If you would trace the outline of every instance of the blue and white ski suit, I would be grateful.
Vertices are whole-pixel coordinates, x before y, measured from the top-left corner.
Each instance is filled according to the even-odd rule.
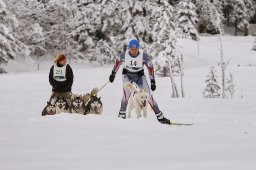
[[[123,85],[128,81],[135,82],[140,88],[144,88],[148,93],[149,95],[148,102],[158,118],[162,118],[163,116],[162,112],[160,111],[158,106],[151,93],[151,91],[147,82],[146,77],[144,74],[144,64],[147,68],[149,73],[149,76],[150,80],[154,79],[154,70],[153,65],[150,58],[146,53],[141,50],[140,49],[138,55],[134,58],[130,53],[128,49],[127,51],[120,53],[120,54],[116,60],[115,63],[114,67],[112,71],[116,74],[122,64],[124,64],[122,76]],[[123,87],[123,97],[122,97],[120,110],[119,117],[121,114],[125,118],[127,104],[129,98],[131,94],[129,90],[127,88]]]

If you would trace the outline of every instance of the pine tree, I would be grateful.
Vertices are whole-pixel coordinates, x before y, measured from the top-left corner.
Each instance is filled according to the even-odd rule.
[[[245,5],[244,1],[240,0],[235,0],[233,4],[233,10],[231,14],[231,19],[235,24],[235,34],[236,36],[239,30],[244,30],[244,35],[247,35],[249,27],[249,22],[250,16],[248,12],[248,10]]]
[[[255,6],[256,4],[253,4],[252,0],[243,0],[247,10],[247,15],[249,16],[248,23],[249,21],[248,27],[245,23],[244,26],[244,36],[248,36],[249,34],[250,21],[252,17],[256,14],[256,6]]]
[[[7,64],[9,60],[14,59],[18,56],[17,55],[24,57],[28,57],[26,58],[29,59],[29,51],[26,45],[19,41],[14,35],[13,30],[18,26],[18,22],[15,16],[7,10],[5,3],[1,0],[0,1],[0,73],[5,73],[4,65],[6,65]]]
[[[205,82],[207,83],[205,88],[203,92],[203,96],[206,98],[219,98],[220,96],[220,87],[218,83],[218,79],[216,73],[215,67],[212,66],[210,70],[210,72],[208,76],[207,75],[207,80]]]
[[[255,50],[256,52],[256,38],[252,46],[252,50]]]
[[[23,42],[28,45],[31,51],[31,55],[35,57],[48,56],[55,56],[58,52],[62,51],[68,53],[68,43],[71,42],[70,37],[70,26],[69,21],[72,15],[70,8],[67,3],[71,1],[45,0],[37,1],[39,0],[21,1],[10,0],[9,5],[13,12],[14,11],[17,17],[21,24],[16,30],[17,37]]]
[[[202,33],[204,32],[214,34],[219,34],[221,31],[222,33],[224,32],[223,25],[223,21],[222,23],[223,18],[222,14],[221,14],[219,9],[218,11],[218,5],[217,5],[213,3],[208,0],[204,0],[202,4],[200,6],[201,14],[199,18],[198,27],[199,32]]]
[[[119,44],[119,48],[118,51],[123,51],[121,50],[126,49],[126,45],[131,40],[129,39],[135,38],[139,40],[141,45],[141,48],[145,50],[147,45],[148,44],[152,44],[154,40],[153,39],[154,33],[152,30],[153,25],[158,21],[154,15],[159,7],[156,0],[151,0],[147,1],[143,0],[133,1],[134,0],[130,0],[128,1],[120,1],[118,7],[119,5],[119,10],[121,11],[118,17],[121,22],[121,26],[119,30],[119,35],[116,36],[114,42]]]
[[[196,24],[198,20],[196,12],[195,5],[190,1],[192,0],[183,0],[181,1],[180,1],[177,7],[177,13],[176,17],[177,25],[177,29],[178,37],[183,38],[190,38],[194,40],[198,40],[198,33],[196,28],[195,27]]]
[[[233,74],[230,73],[229,77],[226,81],[226,89],[225,89],[228,93],[229,91],[230,97],[232,100],[235,91],[235,87],[234,83]]]
[[[163,0],[158,2],[159,8],[155,8],[156,10],[154,14],[154,15],[156,22],[153,28],[153,41],[154,41],[150,47],[151,50],[150,53],[157,57],[155,59],[156,68],[156,72],[162,76],[169,76],[171,80],[172,88],[172,97],[175,98],[179,97],[177,86],[175,82],[174,75],[174,73],[179,74],[181,72],[180,68],[176,69],[177,68],[175,64],[177,64],[179,60],[178,56],[176,54],[176,43],[175,24],[173,21],[173,9],[171,5],[169,4],[167,0]],[[178,70],[178,73],[174,72]]]
[[[95,61],[97,62],[95,63],[100,63],[101,65],[108,64],[111,62],[114,62],[115,58],[115,56],[114,58],[116,52],[112,49],[106,41],[102,40],[101,40],[97,42],[96,47],[94,53],[90,53],[92,54],[89,58],[90,62]],[[98,57],[95,57],[96,56]]]
[[[162,0],[160,4],[158,4],[158,7],[154,15],[156,17],[156,21],[154,26],[153,27],[153,32],[152,37],[154,42],[152,44],[149,48],[149,52],[152,56],[156,56],[155,60],[155,64],[159,67],[160,74],[163,74],[163,76],[168,76],[169,74],[169,64],[171,64],[173,59],[176,55],[176,50],[175,27],[173,22],[172,21],[173,15],[172,17],[173,10],[172,6],[166,0]]]
[[[225,18],[225,23],[227,26],[231,26],[231,12],[233,11],[233,7],[232,4],[233,0],[225,0],[222,5],[222,9],[224,20]]]

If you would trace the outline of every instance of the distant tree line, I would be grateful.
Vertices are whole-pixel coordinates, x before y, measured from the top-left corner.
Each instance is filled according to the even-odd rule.
[[[113,62],[118,52],[122,51],[126,49],[126,45],[131,38],[136,38],[140,41],[142,48],[151,54],[153,58],[161,55],[166,57],[175,56],[175,42],[177,37],[186,38],[198,39],[198,33],[218,34],[224,26],[233,26],[235,29],[234,35],[242,31],[244,35],[248,35],[249,25],[256,22],[255,8],[256,6],[256,0],[135,0],[121,1],[117,0],[12,0],[0,0],[0,72],[4,72],[4,64],[8,64],[8,60],[22,57],[27,60],[36,59],[47,59],[51,58],[60,52],[64,52],[73,59],[104,64]]]

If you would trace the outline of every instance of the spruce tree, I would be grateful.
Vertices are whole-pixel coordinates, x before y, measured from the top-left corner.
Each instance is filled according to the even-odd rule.
[[[203,0],[203,2],[200,6],[201,14],[199,18],[198,27],[199,32],[202,33],[207,32],[205,33],[215,34],[219,34],[220,32],[224,32],[223,25],[223,17],[221,13],[219,12],[218,7],[217,5],[213,3],[208,0]]]
[[[252,50],[255,50],[256,52],[256,38],[252,46]]]
[[[233,74],[230,73],[229,77],[226,81],[226,89],[225,89],[229,94],[231,99],[233,99],[234,93],[235,92],[235,88]]]
[[[190,38],[194,40],[198,40],[199,39],[198,34],[196,27],[196,24],[198,20],[197,16],[196,11],[195,5],[190,1],[192,0],[183,0],[181,1],[180,1],[177,7],[177,13],[176,17],[177,29],[178,37],[183,38]]]
[[[154,16],[156,17],[156,22],[153,28],[153,38],[154,42],[149,48],[149,53],[153,56],[155,56],[155,64],[156,64],[158,68],[157,69],[159,73],[163,76],[168,76],[169,74],[170,69],[169,67],[171,66],[176,55],[176,47],[175,26],[173,20],[172,22],[173,15],[172,17],[173,10],[172,6],[169,4],[167,0],[163,0],[157,5],[159,5],[156,12]]]
[[[218,79],[216,73],[215,67],[212,66],[210,70],[210,73],[207,75],[206,86],[203,92],[203,96],[206,98],[219,98],[220,96],[220,85],[219,87]]]
[[[18,26],[18,22],[16,18],[12,13],[7,10],[6,5],[2,0],[0,0],[0,73],[5,73],[4,65],[6,65],[7,64],[9,60],[14,59],[19,55],[19,56],[24,57],[29,60],[29,51],[26,45],[19,41],[14,35],[14,34],[13,30]]]
[[[250,16],[247,9],[245,4],[244,1],[240,0],[235,0],[233,4],[233,10],[231,14],[231,19],[235,24],[235,35],[237,35],[239,30],[244,30],[244,35],[248,35],[249,23]]]

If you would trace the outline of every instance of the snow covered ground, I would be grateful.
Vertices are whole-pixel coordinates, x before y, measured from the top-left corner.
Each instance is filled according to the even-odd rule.
[[[54,170],[58,169],[65,170],[139,170],[143,169],[152,170],[241,170],[254,170],[256,166],[256,108],[255,104],[256,90],[256,52],[250,50],[254,37],[223,37],[223,44],[225,59],[231,58],[227,72],[233,72],[236,89],[234,99],[202,99],[202,92],[205,86],[205,80],[211,65],[217,66],[219,59],[219,42],[218,37],[202,37],[199,44],[200,53],[198,57],[197,43],[185,39],[178,43],[184,54],[185,66],[185,84],[186,98],[180,99],[171,99],[170,78],[156,77],[157,89],[154,96],[165,116],[176,122],[193,122],[194,126],[168,126],[158,123],[151,109],[147,119],[139,119],[133,118],[124,120],[117,118],[122,91],[121,86],[121,70],[117,76],[115,82],[106,86],[99,94],[102,98],[104,105],[103,115],[99,116],[91,115],[87,116],[66,114],[42,117],[41,112],[50,96],[51,87],[48,82],[48,72],[51,64],[46,62],[40,71],[31,71],[37,68],[22,68],[25,64],[12,62],[9,66],[10,73],[0,76],[0,170]],[[100,86],[107,82],[112,67],[92,67],[87,65],[79,66],[73,63],[72,66],[75,76],[73,88],[73,93],[86,93],[96,86]]]

